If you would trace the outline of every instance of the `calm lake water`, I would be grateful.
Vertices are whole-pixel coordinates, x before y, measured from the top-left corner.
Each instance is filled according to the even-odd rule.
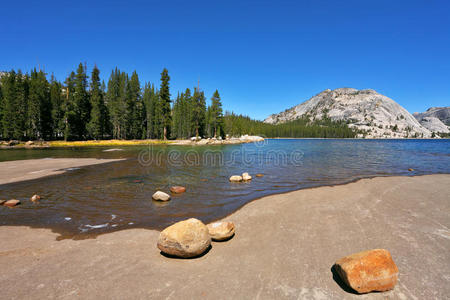
[[[37,158],[47,159],[67,157],[128,158],[123,161],[71,170],[64,174],[30,181],[5,185],[0,185],[0,199],[22,199],[22,205],[12,209],[0,206],[0,225],[26,225],[34,227],[49,228],[60,234],[60,238],[84,238],[106,232],[135,227],[161,229],[179,220],[195,217],[208,222],[224,217],[250,201],[267,195],[305,188],[346,183],[365,177],[403,175],[416,175],[442,173],[450,173],[450,140],[337,140],[307,139],[297,140],[282,139],[276,140],[267,140],[263,143],[219,146],[186,146],[118,147],[124,151],[105,152],[106,148],[38,149],[22,149],[0,150],[0,161]],[[187,188],[187,193],[173,196],[171,201],[164,203],[152,202],[151,195],[158,190],[168,192],[171,185],[181,185]],[[238,175],[248,171],[254,178],[250,183],[229,183],[228,178],[232,175]],[[28,200],[35,192],[45,197],[39,205],[34,205]],[[265,177],[255,178],[255,173],[263,173]]]

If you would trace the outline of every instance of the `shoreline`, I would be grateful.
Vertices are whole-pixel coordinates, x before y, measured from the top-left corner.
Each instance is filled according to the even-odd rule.
[[[450,174],[436,174],[435,175],[378,177],[335,186],[323,186],[268,196],[250,202],[225,218],[236,223],[236,236],[226,243],[214,243],[210,252],[200,258],[188,260],[171,259],[162,256],[155,247],[159,231],[147,229],[130,229],[99,235],[94,239],[56,241],[57,234],[48,229],[8,226],[0,226],[0,262],[4,267],[0,272],[0,282],[5,288],[5,297],[70,297],[93,298],[109,295],[135,297],[177,297],[183,295],[189,297],[224,298],[223,290],[230,297],[259,298],[357,298],[382,299],[389,297],[402,299],[411,298],[441,298],[450,293],[450,272],[442,261],[450,261],[450,225],[449,212]],[[347,293],[334,279],[330,269],[335,260],[343,256],[371,248],[386,248],[391,252],[400,270],[399,282],[393,291],[359,296]],[[101,278],[100,281],[91,282],[91,278]]]
[[[98,140],[76,141],[30,141],[26,142],[12,141],[7,142],[3,141],[0,141],[0,149],[33,149],[56,148],[87,147],[102,147],[125,146],[165,145],[189,145],[193,146],[202,145],[226,145],[239,144],[264,141],[264,138],[257,136],[253,136],[243,135],[245,136],[223,139],[207,138],[195,140],[190,139],[178,140],[160,140],[156,139],[134,140]]]
[[[73,168],[80,168],[82,167],[110,163],[124,160],[126,159],[108,159],[86,158],[43,158],[41,159],[29,159],[0,162],[0,168],[2,171],[0,174],[0,185],[8,184],[37,179],[50,176],[63,174]]]

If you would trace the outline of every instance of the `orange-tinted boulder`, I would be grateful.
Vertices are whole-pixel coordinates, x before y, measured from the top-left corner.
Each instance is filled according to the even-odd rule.
[[[353,254],[342,258],[337,261],[335,265],[335,269],[343,281],[354,290],[359,293],[366,293],[374,291],[385,291],[393,289],[398,279],[398,269],[389,252],[384,249],[374,249]]]
[[[38,203],[41,198],[39,195],[36,194],[32,196],[30,200],[35,203]]]
[[[173,186],[169,188],[171,189],[170,190],[171,192],[176,194],[183,193],[186,191],[186,188],[182,186]]]
[[[185,258],[198,256],[207,250],[211,243],[211,238],[207,226],[202,223],[201,221],[191,217],[190,219],[178,222],[168,227],[161,232],[158,239],[157,246],[164,253],[171,255]]]
[[[7,201],[2,205],[9,207],[13,207],[20,204],[20,200],[12,199]]]
[[[235,228],[234,223],[230,222],[216,222],[207,225],[209,233],[213,241],[222,241],[231,238],[235,233]]]

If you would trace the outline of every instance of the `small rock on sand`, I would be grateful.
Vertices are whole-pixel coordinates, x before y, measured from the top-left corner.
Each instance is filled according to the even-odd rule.
[[[239,182],[243,180],[242,176],[236,175],[234,175],[230,177],[229,180],[231,182]]]
[[[157,246],[164,253],[175,256],[185,258],[198,256],[205,252],[211,244],[211,238],[207,226],[203,224],[200,220],[191,217],[190,219],[178,222],[168,227],[161,232],[158,239]]]
[[[373,291],[377,291],[381,292],[393,289],[396,284],[398,277],[398,269],[389,252],[384,249],[374,249],[353,254],[342,258],[337,261],[335,265],[335,269],[343,281],[354,290],[359,293],[368,293]]]
[[[186,188],[182,186],[173,186],[169,188],[171,189],[170,190],[171,192],[176,194],[183,193],[186,191]]]
[[[246,172],[242,174],[242,179],[245,181],[250,181],[252,178],[252,176],[248,175],[250,174]]]
[[[41,198],[39,195],[36,194],[32,196],[30,200],[35,203],[38,203]]]
[[[155,192],[152,196],[152,199],[158,201],[166,201],[170,200],[171,197],[168,194],[161,191],[159,191]]]
[[[9,200],[2,204],[5,206],[9,207],[13,207],[20,204],[21,203],[20,200],[12,199],[10,200]]]
[[[217,241],[222,241],[227,239],[231,237],[235,234],[235,228],[234,223],[230,222],[214,222],[216,223],[211,223],[207,225],[212,240]]]

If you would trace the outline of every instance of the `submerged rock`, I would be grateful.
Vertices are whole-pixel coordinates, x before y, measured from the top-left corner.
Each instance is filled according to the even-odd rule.
[[[228,239],[234,235],[235,233],[235,228],[234,223],[230,222],[216,222],[207,225],[208,230],[212,240],[217,241],[222,241]]]
[[[159,191],[155,192],[152,196],[152,199],[158,201],[166,201],[170,200],[171,197],[168,194],[161,191]]]
[[[409,168],[408,171],[414,171],[414,169],[413,168]]]
[[[163,252],[170,255],[186,258],[200,255],[207,250],[211,243],[211,238],[207,226],[203,224],[200,220],[191,217],[190,219],[178,222],[168,227],[161,232],[156,246]]]
[[[176,194],[183,193],[186,191],[186,188],[182,186],[173,186],[169,188],[171,189],[170,190],[171,192]]]
[[[264,177],[264,174],[259,173],[254,176],[258,177]]]
[[[241,182],[243,180],[242,176],[236,175],[234,175],[230,177],[229,180],[231,182]]]
[[[9,200],[2,204],[5,206],[9,207],[13,207],[20,204],[21,203],[20,200],[12,199],[10,200]]]
[[[250,181],[252,178],[252,176],[248,175],[250,174],[246,172],[242,174],[242,179],[245,181]]]
[[[394,288],[398,278],[398,269],[389,252],[384,249],[374,249],[353,254],[342,258],[337,261],[335,265],[335,268],[342,280],[350,287],[358,293],[366,293],[374,291],[386,291]]]
[[[41,198],[39,195],[36,194],[32,196],[30,200],[35,203],[38,203]]]

